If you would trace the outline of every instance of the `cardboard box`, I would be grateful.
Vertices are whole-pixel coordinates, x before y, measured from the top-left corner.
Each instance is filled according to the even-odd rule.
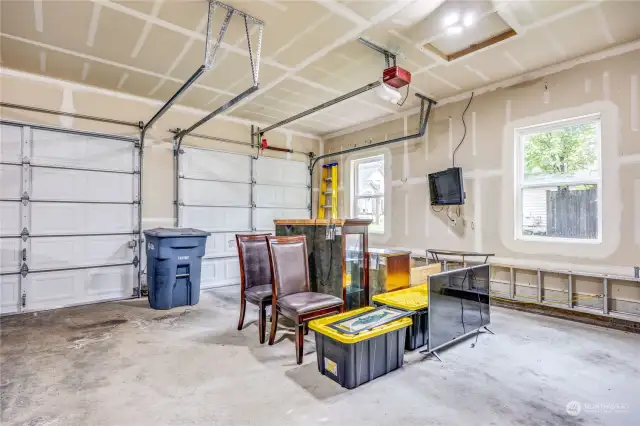
[[[428,284],[428,276],[442,272],[442,268],[440,263],[436,263],[423,266],[411,267],[410,284],[412,287],[417,285]]]

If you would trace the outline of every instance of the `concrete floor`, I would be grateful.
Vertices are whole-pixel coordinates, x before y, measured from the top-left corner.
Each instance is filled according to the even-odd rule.
[[[305,364],[297,366],[291,331],[281,327],[274,347],[258,344],[255,310],[248,310],[246,329],[237,332],[238,287],[203,292],[199,306],[152,312],[145,300],[101,304],[18,317],[1,318],[1,387],[2,425],[280,425],[350,424],[355,425],[640,425],[640,336],[636,335],[493,307],[491,328],[497,335],[481,334],[475,349],[468,340],[441,353],[443,363],[415,354],[407,354],[404,368],[348,392],[317,372],[312,333],[307,337]],[[580,403],[578,416],[568,415],[566,406],[571,400]]]

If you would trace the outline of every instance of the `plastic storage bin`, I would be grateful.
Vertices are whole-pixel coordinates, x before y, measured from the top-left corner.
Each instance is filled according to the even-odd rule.
[[[376,295],[372,298],[375,303],[379,305],[385,305],[413,312],[412,318],[412,326],[407,329],[406,344],[405,348],[411,351],[428,344],[428,303],[429,294],[428,285],[421,285],[412,288]]]
[[[397,369],[401,367],[404,361],[405,329],[410,326],[412,322],[410,318],[404,317],[372,329],[355,334],[345,334],[331,327],[332,323],[353,317],[375,309],[371,307],[366,307],[344,313],[314,320],[309,323],[309,328],[315,331],[316,352],[319,372],[335,381],[345,388],[351,389]]]
[[[188,228],[156,228],[144,231],[146,238],[147,270],[148,298],[150,306],[154,309],[165,310],[180,306],[193,305],[199,303],[201,271],[201,260],[205,252],[206,237],[211,234],[204,231]]]

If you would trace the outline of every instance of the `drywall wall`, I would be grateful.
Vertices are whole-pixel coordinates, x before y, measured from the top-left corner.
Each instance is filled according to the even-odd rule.
[[[640,167],[640,121],[638,77],[640,73],[640,51],[635,50],[621,55],[579,65],[546,77],[476,96],[466,114],[467,134],[456,156],[456,165],[463,167],[467,198],[458,219],[454,208],[449,212],[456,221],[455,226],[443,212],[437,213],[430,208],[426,174],[451,167],[453,152],[465,132],[460,118],[469,99],[436,107],[430,119],[425,137],[379,149],[385,156],[388,195],[385,216],[387,228],[384,235],[370,235],[371,245],[409,248],[415,251],[431,248],[474,250],[495,253],[497,262],[516,265],[632,275],[634,265],[640,264],[640,215],[639,207]],[[514,237],[513,129],[524,125],[582,115],[593,111],[602,113],[603,219],[602,245],[566,244],[516,241]],[[324,150],[328,153],[413,133],[417,130],[418,116],[414,115],[393,120],[372,127],[324,140]],[[341,162],[340,215],[350,216],[349,200],[350,196],[349,163],[355,156],[327,159]],[[377,152],[362,151],[358,156],[369,156]]]
[[[22,72],[0,67],[0,101],[10,103],[134,122],[149,120],[162,105],[157,101]],[[174,213],[173,204],[173,156],[171,142],[172,134],[167,130],[179,127],[187,128],[209,112],[176,105],[161,118],[146,135],[143,162],[143,227],[172,226]],[[4,119],[122,135],[139,136],[139,131],[134,128],[7,108],[0,108],[0,118]],[[244,120],[228,117],[222,117],[209,121],[195,132],[199,134],[249,142],[250,136],[250,123]],[[317,152],[320,138],[283,129],[268,133],[269,144],[274,146],[289,147],[302,152]],[[246,153],[255,151],[236,145],[186,136],[182,144]],[[307,157],[300,154],[290,154],[265,151],[262,155],[306,161]]]

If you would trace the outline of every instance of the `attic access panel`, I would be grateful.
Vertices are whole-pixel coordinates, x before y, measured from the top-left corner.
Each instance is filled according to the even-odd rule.
[[[425,44],[424,48],[436,54],[449,62],[460,58],[469,54],[488,47],[517,35],[516,31],[507,24],[497,12],[493,12],[485,15],[470,26],[466,26],[462,23],[454,26],[460,27],[460,34],[452,34],[448,32],[448,28],[435,38]]]

